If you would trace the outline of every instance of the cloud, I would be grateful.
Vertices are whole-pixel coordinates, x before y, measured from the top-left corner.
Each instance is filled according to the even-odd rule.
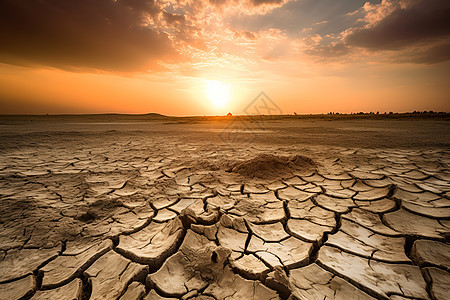
[[[304,31],[309,31],[323,35],[333,33],[339,33],[353,25],[356,20],[360,17],[361,13],[353,15],[349,14],[361,8],[367,0],[304,0],[300,1],[289,1],[284,4],[274,8],[268,13],[259,15],[257,14],[249,16],[244,14],[237,14],[230,16],[230,22],[233,27],[237,29],[255,31],[275,29],[279,29],[284,31],[292,38],[296,38],[304,36]]]
[[[97,69],[122,72],[156,70],[160,59],[175,59],[177,55],[167,34],[161,31],[157,27],[162,10],[154,1],[138,0],[29,0],[25,1],[5,0],[0,0],[0,62],[23,65],[45,65],[67,69]],[[179,21],[179,17],[164,14],[167,22],[175,23]]]
[[[391,63],[405,63],[428,64],[439,63],[450,59],[449,49],[450,41],[450,0],[384,0],[380,3],[366,3],[351,15],[360,15],[360,18],[340,33],[326,35],[327,38],[315,43],[310,42],[314,34],[302,39],[305,43],[305,54],[312,55],[325,62],[335,58],[345,62],[350,62],[362,59],[366,61],[377,61]]]
[[[272,62],[285,60],[338,61],[351,62],[352,58],[365,56],[369,62],[380,58],[384,52],[391,52],[381,58],[387,61],[422,63],[434,63],[448,60],[447,54],[450,32],[450,1],[446,0],[319,0],[160,0],[29,0],[25,1],[9,0],[0,0],[0,63],[30,66],[42,65],[65,69],[86,71],[97,70],[116,72],[174,71],[182,63],[198,69],[209,67],[213,69],[226,61],[234,67],[239,62],[243,68],[249,64],[268,60]]]
[[[116,72],[135,72],[158,71],[166,69],[168,65],[182,61],[186,62],[208,53],[223,36],[223,32],[228,26],[221,22],[224,14],[236,13],[253,14],[266,13],[290,0],[247,0],[243,1],[231,0],[167,0],[163,1],[151,0],[32,0],[23,1],[0,0],[0,62],[4,63],[28,66],[49,66],[69,70],[96,70]],[[255,40],[256,36],[249,30],[239,30],[240,35],[247,40]]]
[[[384,1],[378,6],[368,6],[367,10],[367,19],[368,25],[350,29],[346,34],[345,41],[347,45],[365,48],[371,50],[398,50],[403,48],[438,39],[448,39],[450,35],[450,1],[446,0],[415,0],[411,1]]]

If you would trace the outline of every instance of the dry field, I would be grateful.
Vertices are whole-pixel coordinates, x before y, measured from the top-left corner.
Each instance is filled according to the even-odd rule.
[[[0,117],[0,299],[287,299],[450,299],[450,121],[446,118],[424,119],[406,118],[399,120],[300,118],[266,119],[256,123],[245,119],[99,116],[68,117]]]

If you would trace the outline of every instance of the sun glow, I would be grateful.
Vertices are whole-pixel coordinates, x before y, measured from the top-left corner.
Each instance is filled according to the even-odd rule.
[[[224,108],[228,103],[230,99],[230,87],[226,84],[220,81],[214,80],[206,80],[205,90],[208,100],[212,103],[215,108]]]

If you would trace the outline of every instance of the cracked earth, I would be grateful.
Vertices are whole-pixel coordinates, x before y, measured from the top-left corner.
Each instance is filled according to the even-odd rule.
[[[131,124],[128,128],[106,126],[94,131],[76,124],[74,128],[12,124],[1,136],[0,179],[0,299],[345,299],[448,299],[450,288],[450,152],[447,146],[396,148],[395,143],[386,147],[346,147],[308,143],[267,141],[279,129],[260,133],[241,133],[244,142],[246,135],[256,136],[256,141],[231,145],[217,139],[217,131],[194,125],[155,123],[149,132]]]

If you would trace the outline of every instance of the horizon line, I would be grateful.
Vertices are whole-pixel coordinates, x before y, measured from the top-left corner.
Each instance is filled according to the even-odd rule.
[[[374,111],[367,112],[363,111],[355,112],[338,112],[316,113],[299,113],[275,114],[263,114],[259,115],[251,114],[232,114],[231,117],[240,117],[256,116],[265,117],[306,116],[324,116],[367,115],[405,115],[444,114],[450,114],[450,112],[444,111],[438,111],[428,110],[418,111],[384,111],[382,112],[378,111],[374,112]],[[72,116],[143,116],[148,116],[152,115],[162,117],[182,118],[185,117],[230,117],[226,114],[206,115],[164,115],[166,114],[152,112],[148,113],[124,113],[106,112],[104,113],[71,113],[27,114],[6,114],[0,113],[0,117],[11,117],[15,116],[20,117],[20,116],[27,117],[42,117],[51,116],[55,117]]]

